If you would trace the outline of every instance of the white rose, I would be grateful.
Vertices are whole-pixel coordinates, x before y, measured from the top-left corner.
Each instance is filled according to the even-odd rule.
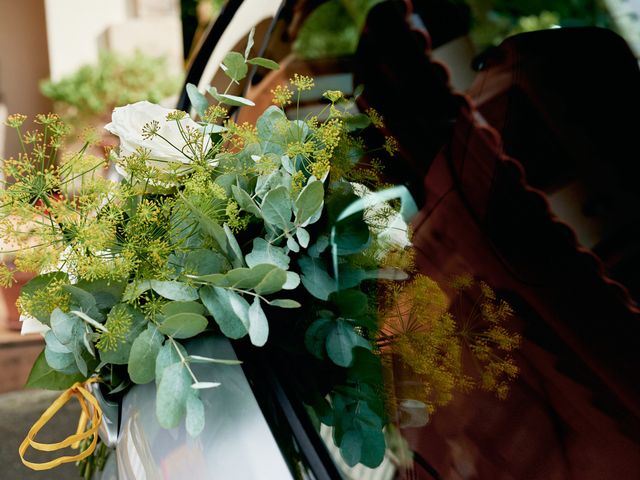
[[[176,162],[184,164],[191,164],[189,148],[175,120],[167,121],[166,115],[176,110],[165,108],[147,101],[142,101],[135,103],[115,108],[112,114],[112,121],[103,128],[120,138],[120,157],[125,157],[131,155],[140,147],[150,151],[149,164],[162,172],[168,172]],[[143,138],[143,125],[156,120],[159,124],[158,134],[150,138]],[[185,117],[179,121],[184,132],[188,129],[199,129],[203,128],[189,117]]]

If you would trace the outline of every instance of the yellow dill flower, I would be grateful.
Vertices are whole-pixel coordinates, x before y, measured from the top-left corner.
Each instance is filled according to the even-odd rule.
[[[257,142],[258,139],[257,130],[255,126],[247,122],[240,125],[229,119],[225,124],[227,131],[223,137],[229,141],[230,141],[232,149],[241,150],[246,145]]]
[[[473,281],[469,287],[469,279],[465,278],[462,284],[464,290],[474,289],[479,292],[477,303],[480,308],[475,308],[465,316],[463,312],[459,315],[465,320],[461,324],[458,335],[463,343],[473,355],[480,379],[480,388],[494,393],[500,398],[504,398],[508,392],[510,383],[517,375],[519,370],[511,356],[512,352],[517,349],[521,341],[520,335],[507,329],[505,323],[513,316],[513,311],[510,305],[505,301],[498,299],[494,291],[489,285],[482,281],[477,284]]]
[[[124,305],[116,305],[107,316],[107,320],[104,325],[107,331],[100,333],[96,346],[100,351],[115,351],[121,343],[124,343],[126,336],[131,328],[133,320],[133,316],[128,311]]]
[[[280,167],[281,163],[279,157],[273,154],[268,154],[262,155],[259,159],[255,161],[255,171],[260,175],[268,175],[274,172]]]
[[[169,112],[166,116],[166,120],[169,121],[179,121],[187,117],[188,115],[186,112],[178,110],[173,110],[175,111]]]
[[[384,128],[384,121],[382,116],[373,108],[367,108],[366,112],[371,122],[375,127],[380,129]]]
[[[26,248],[16,253],[15,264],[18,271],[39,273],[45,270],[57,267],[59,259],[60,251],[52,247],[45,248]]]
[[[140,307],[145,317],[148,321],[155,322],[158,318],[161,313],[164,306],[167,302],[161,297],[155,296],[151,297],[151,299],[149,295],[146,295],[144,304]]]
[[[17,302],[17,306],[20,312],[36,318],[46,318],[57,308],[63,311],[69,311],[71,297],[63,288],[67,283],[58,279],[54,279],[45,287],[38,290],[31,294],[21,293]]]
[[[474,279],[472,275],[467,273],[455,276],[450,282],[451,287],[456,290],[463,290],[471,287],[474,283]]]
[[[282,85],[278,85],[269,92],[273,95],[272,103],[280,107],[283,107],[290,104],[292,99],[293,93],[287,86]]]
[[[13,270],[10,269],[3,261],[0,265],[0,286],[7,288],[13,285],[14,281],[15,282]]]
[[[293,78],[290,79],[290,83],[296,87],[300,91],[304,91],[311,90],[315,85],[314,81],[311,77],[295,73]]]
[[[227,205],[225,210],[226,218],[226,222],[230,229],[235,233],[237,233],[243,230],[248,226],[250,218],[247,216],[242,216],[238,204],[234,201],[230,201]]]
[[[308,141],[304,142],[296,141],[297,142],[292,142],[287,145],[287,149],[286,154],[291,158],[295,158],[298,154],[306,158],[310,157],[314,152],[314,146],[312,142]]]
[[[9,127],[12,128],[18,128],[23,125],[27,118],[27,116],[22,114],[13,114],[8,116],[4,123]]]
[[[467,274],[454,280],[459,293],[474,288],[480,293],[474,308],[457,312],[458,321],[449,311],[449,299],[434,281],[423,275],[419,275],[403,286],[392,284],[387,286],[381,299],[385,322],[381,329],[380,345],[383,352],[393,353],[401,361],[396,367],[400,375],[398,393],[424,402],[430,411],[451,401],[455,391],[468,391],[475,387],[493,392],[501,399],[508,394],[510,384],[518,373],[518,368],[510,354],[519,346],[520,336],[508,330],[504,324],[512,314],[512,309],[507,303],[496,299],[495,292],[484,282],[477,283]],[[474,376],[466,372],[463,361],[463,351],[470,352],[476,369]],[[456,297],[451,305],[460,306],[460,297]]]
[[[227,194],[224,188],[220,185],[212,182],[210,186],[210,193],[212,197],[218,200],[226,200],[227,198]]]
[[[304,173],[301,171],[297,171],[292,175],[291,182],[291,192],[292,198],[296,198],[303,188],[305,184],[306,179]]]
[[[205,114],[203,120],[208,123],[217,123],[218,121],[226,119],[228,113],[227,108],[220,104],[215,105],[211,105],[206,109]]]
[[[388,136],[386,137],[385,138],[385,142],[383,147],[387,152],[389,155],[393,155],[398,152],[399,148],[397,140],[394,137]]]
[[[329,172],[330,168],[330,164],[328,160],[321,159],[323,160],[318,160],[310,164],[309,169],[310,173],[317,178],[321,179]]]
[[[323,96],[333,103],[334,103],[344,98],[344,93],[338,90],[328,90],[323,93]]]

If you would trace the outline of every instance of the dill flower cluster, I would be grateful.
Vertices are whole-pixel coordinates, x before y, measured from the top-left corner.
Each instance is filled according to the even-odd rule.
[[[426,276],[419,274],[404,285],[392,284],[386,287],[381,306],[384,312],[384,321],[378,343],[382,351],[392,355],[397,360],[387,364],[394,372],[399,385],[393,395],[423,401],[430,413],[451,402],[456,391],[467,392],[477,387],[496,394],[502,400],[508,395],[509,385],[517,377],[518,369],[511,355],[520,343],[520,335],[509,330],[508,322],[513,313],[509,304],[496,298],[495,292],[484,282],[478,282],[469,275],[457,277],[451,282],[454,294],[451,300],[435,281]]]

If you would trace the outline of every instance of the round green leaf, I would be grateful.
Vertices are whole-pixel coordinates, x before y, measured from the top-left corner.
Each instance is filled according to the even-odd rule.
[[[198,299],[198,294],[195,288],[182,282],[170,281],[164,281],[152,280],[149,282],[152,289],[157,293],[166,299],[180,301],[190,301]]]
[[[134,383],[143,384],[153,381],[155,377],[155,362],[164,337],[159,333],[155,327],[151,326],[140,333],[133,343],[130,352],[128,367],[128,372],[131,379]]]
[[[249,64],[256,65],[269,69],[273,70],[277,70],[279,68],[279,64],[276,62],[272,60],[260,57],[255,57],[247,61]]]
[[[354,347],[361,346],[364,339],[355,333],[352,326],[343,320],[338,319],[327,336],[326,341],[327,354],[332,361],[336,364],[343,367],[349,367],[353,360],[353,355],[352,351]]]
[[[237,52],[229,52],[225,57],[222,63],[225,74],[230,78],[236,81],[243,79],[247,74],[248,68],[245,62],[245,59],[243,55]]]
[[[172,301],[164,305],[162,309],[162,313],[167,317],[177,314],[182,313],[188,313],[203,314],[205,311],[205,309],[201,303],[193,301]]]
[[[268,303],[272,306],[283,308],[297,308],[302,307],[300,303],[294,300],[290,299],[274,299]]]
[[[249,336],[252,344],[259,347],[264,345],[267,341],[269,330],[269,325],[265,314],[261,306],[260,300],[258,297],[254,297],[252,304],[249,309]]]
[[[182,363],[174,363],[165,368],[157,390],[156,399],[156,416],[160,425],[164,428],[175,428],[179,423],[185,414],[188,397],[192,395],[190,386],[191,380],[188,372]]]
[[[200,314],[184,312],[186,313],[177,313],[168,317],[159,325],[158,330],[168,336],[179,339],[190,338],[197,335],[206,329],[208,323],[206,318]]]
[[[203,429],[205,424],[205,416],[204,405],[198,396],[192,393],[191,395],[188,395],[186,405],[186,429],[191,437],[195,437],[199,435]]]
[[[314,181],[307,184],[301,192],[295,203],[296,213],[296,225],[302,225],[314,215],[315,215],[322,206],[324,201],[324,187],[322,182],[318,181]]]

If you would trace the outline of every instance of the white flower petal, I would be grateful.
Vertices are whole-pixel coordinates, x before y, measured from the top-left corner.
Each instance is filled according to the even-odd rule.
[[[35,333],[39,333],[43,335],[50,330],[50,327],[42,323],[34,317],[27,315],[21,315],[19,320],[22,322],[21,335],[25,335]]]

